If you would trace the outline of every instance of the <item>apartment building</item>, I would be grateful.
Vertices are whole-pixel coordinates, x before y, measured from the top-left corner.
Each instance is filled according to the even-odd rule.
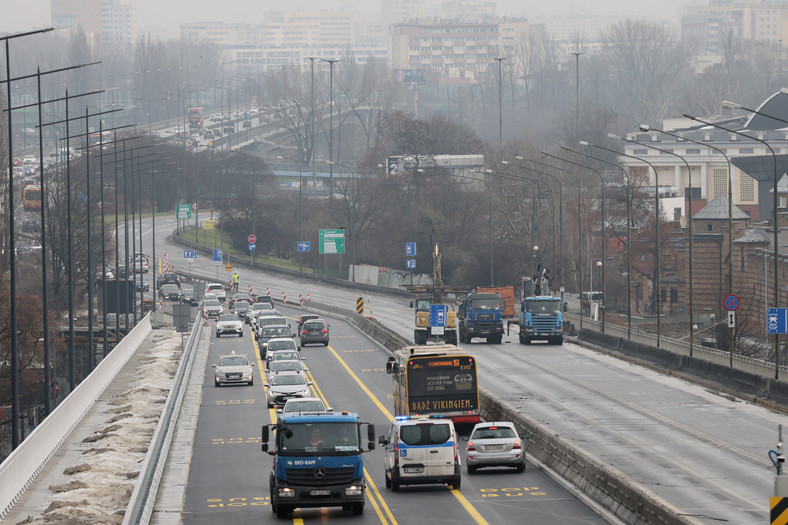
[[[53,27],[68,27],[74,30],[81,28],[95,46],[99,46],[103,43],[132,43],[136,37],[137,31],[136,11],[131,0],[51,0],[51,18]]]

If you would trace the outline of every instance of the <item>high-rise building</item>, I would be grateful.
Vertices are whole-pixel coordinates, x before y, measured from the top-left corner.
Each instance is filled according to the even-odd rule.
[[[94,45],[99,45],[103,42],[113,42],[128,43],[133,42],[137,31],[136,12],[131,0],[50,0],[52,25],[56,27],[68,27],[74,30],[81,28]]]
[[[409,22],[415,22],[426,15],[426,0],[381,0],[381,20],[384,30],[394,24]]]

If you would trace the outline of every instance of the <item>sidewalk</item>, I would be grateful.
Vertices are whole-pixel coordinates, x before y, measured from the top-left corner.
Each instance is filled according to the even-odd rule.
[[[27,524],[103,522],[121,522],[158,421],[181,355],[181,335],[169,326],[153,330],[44,468],[5,518],[4,523],[17,524],[23,521]]]

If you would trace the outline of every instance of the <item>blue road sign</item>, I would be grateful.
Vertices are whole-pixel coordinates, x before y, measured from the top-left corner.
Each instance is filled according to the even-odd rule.
[[[767,334],[788,334],[788,308],[767,308]]]
[[[223,254],[221,249],[214,249],[213,252],[213,261],[216,262],[222,262],[223,258]]]
[[[416,260],[414,259],[407,259],[406,262],[406,268],[411,269],[415,269],[416,267]]]
[[[197,255],[197,252],[194,250],[185,250],[184,253],[184,258],[192,259],[196,259]]]
[[[254,243],[249,243],[248,248],[250,251],[254,251],[256,248],[256,244]]]
[[[733,311],[737,309],[739,305],[739,299],[735,294],[730,294],[725,297],[723,301],[724,306],[727,311]]]
[[[430,305],[429,318],[429,323],[430,327],[446,327],[447,312],[448,308],[447,305]]]
[[[417,247],[415,242],[407,242],[406,245],[406,256],[411,257],[415,257],[417,254]]]
[[[297,251],[300,252],[309,252],[310,250],[310,242],[302,241],[297,243]]]

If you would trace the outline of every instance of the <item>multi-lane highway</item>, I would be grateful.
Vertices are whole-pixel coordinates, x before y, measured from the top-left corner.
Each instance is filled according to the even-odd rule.
[[[260,427],[275,420],[276,410],[266,408],[262,364],[249,330],[245,338],[212,338],[186,494],[183,521],[184,525],[226,523],[242,524],[276,520],[268,501],[268,475],[273,460],[260,449]],[[547,525],[556,523],[595,524],[605,522],[541,471],[529,465],[523,474],[511,469],[488,469],[471,476],[464,473],[462,490],[454,490],[445,485],[404,487],[398,494],[384,487],[383,449],[377,448],[364,456],[368,495],[364,517],[354,517],[338,508],[297,510],[292,517],[297,522],[325,521],[329,517],[332,523],[422,523],[427,519],[440,523],[513,523],[524,522]],[[385,434],[392,418],[391,379],[385,372],[386,352],[345,321],[330,320],[331,346],[306,346],[301,350],[309,368],[308,375],[314,383],[314,392],[336,410],[351,410],[359,413],[363,420],[374,423],[378,434]],[[257,375],[254,386],[238,385],[214,387],[212,365],[222,355],[233,351],[244,354],[257,363]],[[279,307],[294,323],[298,313],[291,308]]]
[[[563,346],[519,345],[511,335],[500,345],[474,344],[464,346],[478,358],[481,386],[603,462],[610,465],[675,509],[676,513],[693,523],[765,523],[774,475],[767,453],[777,443],[777,426],[785,421],[784,415],[588,349],[568,341]],[[350,330],[346,340],[339,336],[345,329],[343,323],[332,320],[332,351],[316,347],[305,350],[317,383],[333,406],[355,410],[369,417],[383,429],[387,416],[335,357],[341,357],[387,411],[391,411],[390,387],[383,373],[385,354]],[[260,471],[240,497],[266,497],[269,460],[259,452],[260,425],[271,416],[261,402],[263,394],[259,381],[251,389],[238,388],[206,392],[201,418],[214,417],[244,422],[243,430],[231,436],[212,424],[208,435],[201,431],[195,444],[193,468],[197,468],[203,455],[233,454],[230,444],[218,446],[212,440],[253,441],[253,452],[239,451],[233,460],[227,460],[232,476],[248,479],[248,470]],[[357,296],[362,294],[377,319],[407,338],[412,336],[412,315],[407,299],[379,293],[362,293],[317,282],[240,269],[242,289],[251,283],[258,294],[269,288],[278,300],[285,290],[291,299],[311,293],[313,300],[352,309]],[[397,512],[407,512],[416,503],[448,488],[406,489],[401,495],[387,494]],[[157,220],[157,256],[167,251],[178,269],[186,267],[177,261],[184,250],[163,240],[174,227],[174,219]],[[464,476],[462,495],[473,503],[503,497],[503,501],[515,501],[514,496],[486,496],[476,477]],[[508,487],[512,474],[481,475],[478,480],[506,479],[504,488],[548,487],[549,480]],[[206,275],[223,275],[207,257],[200,257],[192,268]],[[234,397],[232,406],[211,406],[217,395],[244,390],[254,394]],[[198,477],[213,478],[216,488],[228,485],[218,464]],[[258,419],[250,421],[241,414],[252,399]],[[210,490],[202,490],[200,497],[191,494],[193,479],[189,486],[189,505],[210,496]],[[545,489],[540,499],[565,498],[567,494]],[[243,343],[250,357],[254,355],[249,339],[228,340],[227,345]],[[376,452],[368,453],[369,469],[380,468]],[[482,506],[481,515],[492,522],[496,521],[490,507]],[[370,498],[364,520],[377,514]],[[532,494],[512,506],[523,512],[520,502],[539,499]],[[370,471],[373,481],[380,486],[383,476]],[[530,464],[523,480],[536,474]],[[465,509],[455,498],[451,509]],[[405,504],[399,503],[405,495],[413,496]],[[440,519],[443,512],[425,514]],[[190,519],[199,519],[192,506]],[[464,520],[475,519],[465,511]],[[234,503],[240,506],[252,503],[240,501]],[[323,379],[322,370],[332,371]]]

